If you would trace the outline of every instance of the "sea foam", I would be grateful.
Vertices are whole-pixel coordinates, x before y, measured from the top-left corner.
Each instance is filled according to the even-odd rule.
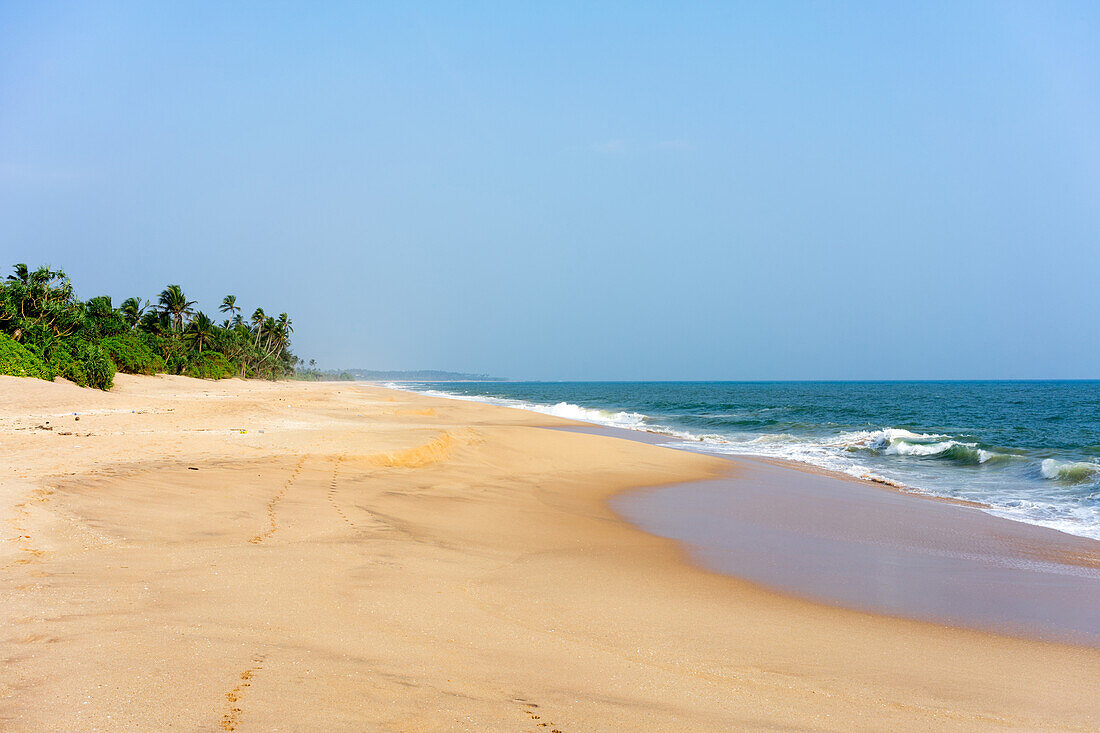
[[[1044,479],[1063,481],[1069,483],[1084,483],[1100,478],[1100,464],[1088,462],[1077,462],[1059,461],[1053,458],[1043,459],[1040,465],[1040,472]]]

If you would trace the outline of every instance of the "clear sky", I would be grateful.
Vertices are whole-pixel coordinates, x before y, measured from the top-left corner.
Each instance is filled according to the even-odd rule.
[[[22,261],[64,266],[83,295],[151,296],[176,281],[212,315],[222,295],[235,292],[245,306],[292,314],[296,353],[330,367],[437,368],[547,379],[993,378],[1100,377],[1100,7],[1094,3],[439,3],[34,3],[0,1],[0,267]]]

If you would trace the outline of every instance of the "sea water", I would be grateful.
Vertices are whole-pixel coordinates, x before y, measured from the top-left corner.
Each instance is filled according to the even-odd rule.
[[[903,490],[976,502],[993,514],[1100,540],[1100,381],[1014,381],[1008,382],[502,382],[400,383],[391,386],[421,392],[510,406],[603,425],[645,431],[664,436],[666,445],[714,454],[755,455],[791,460],[888,484]]]

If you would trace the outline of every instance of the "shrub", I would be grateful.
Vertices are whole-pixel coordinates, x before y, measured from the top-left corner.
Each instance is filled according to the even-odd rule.
[[[54,379],[54,372],[45,362],[21,344],[4,334],[0,333],[0,375],[24,377],[31,377],[49,380]]]
[[[233,364],[220,352],[212,351],[207,351],[196,357],[188,366],[186,375],[191,377],[209,379],[219,379],[233,377],[236,371]]]
[[[88,377],[82,365],[73,356],[67,344],[61,344],[51,351],[49,361],[56,375],[68,380],[80,386],[88,386]]]
[[[81,363],[86,373],[88,386],[94,387],[108,391],[113,385],[113,379],[116,369],[114,364],[102,346],[98,344],[81,341],[75,356]]]
[[[105,338],[101,344],[119,371],[126,373],[150,375],[167,370],[163,360],[137,335],[130,333]]]
[[[89,299],[84,305],[88,337],[94,340],[101,338],[123,334],[129,330],[129,326],[123,317],[120,311],[114,308],[110,296],[100,296]]]
[[[111,388],[116,367],[102,346],[76,337],[53,345],[48,354],[49,363],[57,374],[81,386],[88,386],[106,390]]]

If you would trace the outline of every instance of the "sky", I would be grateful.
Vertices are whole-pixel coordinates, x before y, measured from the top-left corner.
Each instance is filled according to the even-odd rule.
[[[81,296],[150,297],[176,282],[211,315],[224,295],[293,318],[295,353],[326,367],[457,370],[524,379],[821,379],[1100,378],[1100,6],[1088,3],[644,3],[31,3],[0,0],[0,268],[19,262],[64,267]]]

